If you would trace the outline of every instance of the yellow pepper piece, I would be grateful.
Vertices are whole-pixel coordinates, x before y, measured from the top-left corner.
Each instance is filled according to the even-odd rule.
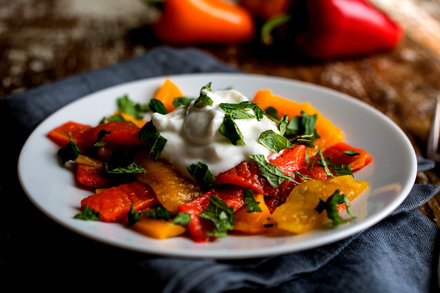
[[[130,115],[126,113],[117,111],[113,114],[117,115],[120,114],[123,118],[125,120],[131,122],[135,125],[141,128],[147,121],[145,120],[138,120],[133,117]]]
[[[176,225],[171,222],[159,219],[142,218],[131,227],[135,230],[149,237],[157,239],[164,239],[178,236],[186,232],[186,228],[180,225]]]
[[[246,206],[242,208],[234,214],[236,218],[235,221],[234,230],[237,231],[248,234],[260,234],[270,232],[273,225],[273,223],[270,212],[264,201],[264,194],[256,194],[255,199],[259,204],[261,212],[254,212],[248,213]]]
[[[319,198],[322,198],[324,201],[334,193],[338,188],[341,193],[346,195],[351,202],[358,196],[369,186],[368,182],[354,179],[349,175],[344,176],[336,177],[324,182],[315,180],[302,183],[296,186],[289,195],[285,203],[277,208],[272,215],[275,222],[278,228],[284,230],[297,234],[302,234],[314,230],[323,224],[327,219],[327,212],[318,213],[315,209],[319,202]]]

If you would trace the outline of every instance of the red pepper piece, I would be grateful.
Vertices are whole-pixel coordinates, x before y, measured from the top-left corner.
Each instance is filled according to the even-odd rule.
[[[311,178],[315,180],[324,181],[328,180],[329,179],[329,175],[326,172],[325,168],[321,166],[319,166],[316,162],[313,167],[310,169],[307,168],[309,167],[304,167],[299,171],[301,174]]]
[[[296,11],[296,13],[307,15],[307,29],[295,37],[295,43],[299,50],[310,57],[319,58],[327,58],[360,55],[386,50],[390,50],[398,44],[402,37],[402,30],[400,26],[394,22],[383,12],[379,10],[369,2],[365,0],[302,0],[297,2],[305,6],[307,11]],[[295,15],[292,19],[296,19]]]
[[[82,164],[76,164],[75,178],[78,183],[87,187],[94,188],[102,188],[107,187],[111,185],[111,181],[106,177],[102,174],[102,170],[89,166]]]
[[[306,145],[298,145],[293,148],[287,149],[281,151],[280,155],[272,159],[269,159],[269,162],[273,164],[279,168],[284,174],[288,176],[292,176],[293,172],[297,171],[302,168],[305,162],[306,149]]]
[[[69,138],[66,132],[70,135],[77,144],[81,151],[82,145],[81,138],[84,132],[85,132],[93,126],[78,123],[71,121],[69,121],[55,128],[48,133],[48,138],[58,145],[58,146],[62,147],[66,146],[69,142]]]
[[[100,213],[102,221],[107,222],[116,222],[125,219],[132,205],[136,211],[141,211],[149,207],[158,202],[153,190],[148,186],[135,181],[130,183],[123,184],[104,190],[99,193],[88,196],[81,201],[81,207],[82,209],[87,206]]]
[[[244,205],[244,189],[239,187],[228,185],[212,189],[206,193],[187,203],[179,205],[178,210],[181,212],[185,212],[190,214],[191,218],[190,224],[188,226],[192,241],[200,243],[210,241],[216,239],[211,237],[206,234],[212,230],[212,224],[208,220],[198,217],[209,205],[209,198],[212,196],[217,196],[229,206],[233,207],[235,212]]]
[[[340,164],[346,165],[350,165],[351,170],[354,171],[359,170],[365,166],[372,162],[372,157],[364,150],[360,148],[356,148],[349,145],[345,143],[337,143],[324,151],[323,154],[324,157],[329,157],[330,161]],[[350,155],[344,152],[346,151],[351,151],[358,154],[354,155]]]
[[[253,37],[255,28],[253,18],[250,12],[238,5],[222,0],[167,0],[164,9],[160,18],[154,27],[156,35],[163,40],[175,43],[231,43],[248,41]]]
[[[243,187],[244,188],[249,188],[258,193],[264,193],[264,187],[265,185],[259,172],[258,167],[255,163],[247,162],[246,161],[241,163],[235,167],[229,170],[219,174],[216,178],[215,184],[219,185],[226,184],[231,184]]]
[[[111,131],[107,134],[100,140],[112,145],[116,145],[128,147],[139,147],[143,145],[143,141],[136,135],[140,132],[140,128],[132,124],[123,122],[115,121],[104,123],[90,129],[83,133],[81,138],[84,142],[84,144],[90,147],[97,141],[98,137],[98,133],[102,130]]]

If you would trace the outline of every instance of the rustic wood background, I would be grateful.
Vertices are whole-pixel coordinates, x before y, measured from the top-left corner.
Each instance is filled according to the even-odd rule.
[[[435,98],[440,92],[440,0],[373,0],[373,2],[401,24],[405,31],[404,41],[394,51],[361,58],[330,60],[323,62],[313,62],[300,58],[291,52],[265,48],[253,42],[241,46],[231,45],[195,46],[226,63],[245,72],[285,77],[314,83],[341,91],[372,105],[395,121],[407,134],[418,154],[425,155],[426,144]],[[146,5],[140,0],[0,0],[0,97],[23,91],[73,75],[114,64],[143,53],[161,44],[151,32],[150,27],[159,15],[159,11]],[[430,202],[420,207],[421,211],[440,226],[440,197],[438,193]],[[433,171],[418,173],[417,182],[439,184],[440,169],[436,167]]]

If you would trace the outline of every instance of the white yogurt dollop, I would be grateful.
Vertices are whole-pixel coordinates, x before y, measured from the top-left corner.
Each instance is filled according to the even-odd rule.
[[[152,121],[157,131],[168,140],[160,156],[172,163],[184,176],[190,176],[187,167],[200,161],[208,165],[211,172],[215,176],[234,167],[243,161],[248,160],[250,154],[261,154],[267,157],[271,152],[258,142],[259,135],[266,130],[272,130],[279,134],[276,123],[265,116],[259,122],[256,118],[248,119],[238,119],[234,120],[243,136],[244,145],[233,145],[230,140],[225,137],[218,131],[226,113],[219,107],[220,103],[238,104],[238,103],[250,100],[236,90],[224,90],[212,92],[204,90],[204,92],[213,102],[212,106],[206,105],[199,107],[195,106],[194,101],[186,108],[179,108],[165,116],[155,112],[152,116]],[[254,113],[250,109],[248,113]]]

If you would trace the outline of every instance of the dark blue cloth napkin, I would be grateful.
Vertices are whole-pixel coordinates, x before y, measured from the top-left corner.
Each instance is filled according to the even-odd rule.
[[[70,289],[74,284],[87,290],[94,283],[96,288],[126,285],[124,289],[151,292],[367,292],[437,292],[437,262],[439,250],[439,228],[417,209],[439,191],[439,187],[432,185],[415,185],[404,203],[383,221],[364,231],[341,241],[311,250],[266,258],[228,261],[209,259],[202,260],[171,258],[148,255],[127,251],[93,241],[62,228],[45,217],[28,201],[19,186],[15,173],[10,172],[1,178],[1,195],[6,207],[1,215],[0,222],[6,224],[2,237],[3,247],[0,251],[0,267],[4,276],[10,275],[39,276],[33,286],[43,285],[47,289],[54,277],[58,281],[68,280]],[[196,72],[231,72],[235,70],[222,64],[210,56],[193,49],[175,49],[160,47],[141,56],[114,66],[76,76],[15,95],[0,99],[0,118],[4,137],[8,137],[10,143],[0,145],[2,154],[10,154],[4,158],[4,167],[15,170],[18,153],[25,139],[42,120],[62,106],[89,93],[117,84],[147,77]],[[419,172],[434,168],[434,163],[418,157]],[[5,277],[6,282],[13,280]],[[15,283],[19,287],[23,283]]]

